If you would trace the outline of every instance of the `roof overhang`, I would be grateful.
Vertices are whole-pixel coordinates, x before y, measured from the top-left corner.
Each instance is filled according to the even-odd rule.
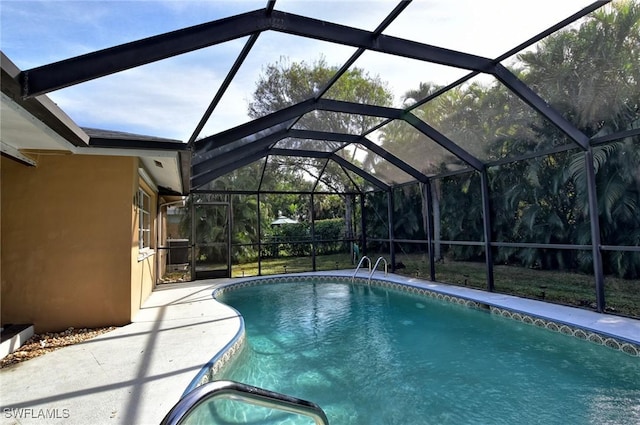
[[[86,128],[82,128],[90,137],[89,147],[85,149],[78,149],[80,153],[103,155],[128,156],[139,157],[144,169],[154,181],[158,187],[160,194],[169,195],[187,194],[189,190],[189,177],[191,153],[188,149],[187,144],[178,140],[166,139],[129,133]]]
[[[0,143],[2,155],[10,157],[26,165],[36,166],[37,162],[29,153],[60,152],[70,154],[139,157],[142,165],[157,185],[161,194],[172,195],[181,195],[189,192],[190,153],[186,144],[179,141],[119,132],[81,128],[60,108],[51,99],[44,95],[23,99],[20,90],[20,85],[16,79],[20,72],[16,65],[0,51],[1,67]]]

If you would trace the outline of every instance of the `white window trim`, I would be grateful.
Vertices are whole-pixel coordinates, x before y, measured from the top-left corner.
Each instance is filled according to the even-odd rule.
[[[136,212],[138,216],[138,227],[139,249],[138,262],[142,261],[155,254],[155,250],[151,246],[151,234],[152,236],[151,227],[151,197],[143,188],[139,187],[136,196]],[[148,229],[143,228],[144,218],[145,213],[148,217]],[[148,210],[144,210],[145,198],[147,199]],[[148,239],[147,246],[145,246],[145,239]],[[144,233],[147,233],[147,238],[144,237]]]

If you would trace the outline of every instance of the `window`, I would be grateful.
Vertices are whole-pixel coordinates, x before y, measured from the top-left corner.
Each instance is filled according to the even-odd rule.
[[[146,250],[151,250],[151,205],[149,196],[143,189],[138,189],[137,198],[138,223],[139,237],[139,247],[141,251]]]

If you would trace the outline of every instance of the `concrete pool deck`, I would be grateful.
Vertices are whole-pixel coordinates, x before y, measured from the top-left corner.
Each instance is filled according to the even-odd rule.
[[[163,285],[156,288],[132,323],[83,343],[76,344],[28,361],[0,370],[1,424],[120,424],[125,425],[158,424],[206,364],[235,337],[242,324],[236,311],[212,299],[213,290],[228,283],[252,280],[248,279],[222,279]],[[498,294],[389,275],[390,282],[402,282],[432,291],[545,318],[562,323],[568,323],[640,345],[640,321]],[[337,275],[350,278],[353,270],[336,272],[303,273],[299,276]],[[374,277],[383,276],[377,272]]]
[[[120,424],[125,425],[158,424],[180,397],[204,365],[233,338],[240,328],[241,322],[236,311],[214,301],[212,295],[214,289],[230,280],[221,280],[161,285],[154,290],[132,323],[97,337],[0,370],[1,424],[62,424],[83,425]]]

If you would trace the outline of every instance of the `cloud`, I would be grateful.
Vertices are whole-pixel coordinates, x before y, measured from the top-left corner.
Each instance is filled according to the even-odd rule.
[[[414,40],[419,42],[491,58],[497,57],[510,49],[534,36],[586,6],[590,3],[583,0],[538,0],[534,2],[524,2],[509,0],[472,0],[438,1],[413,1],[403,13],[390,25],[385,34]]]
[[[307,16],[317,19],[354,27],[371,31],[373,31],[386,16],[394,9],[398,2],[394,0],[378,0],[374,1],[356,0],[280,0],[276,2],[276,9],[285,12]]]
[[[81,126],[86,126],[133,132],[157,136],[187,140],[192,132],[225,76],[226,70],[213,66],[207,68],[206,64],[195,65],[183,59],[164,61],[140,67],[64,89],[50,94],[51,98]]]

